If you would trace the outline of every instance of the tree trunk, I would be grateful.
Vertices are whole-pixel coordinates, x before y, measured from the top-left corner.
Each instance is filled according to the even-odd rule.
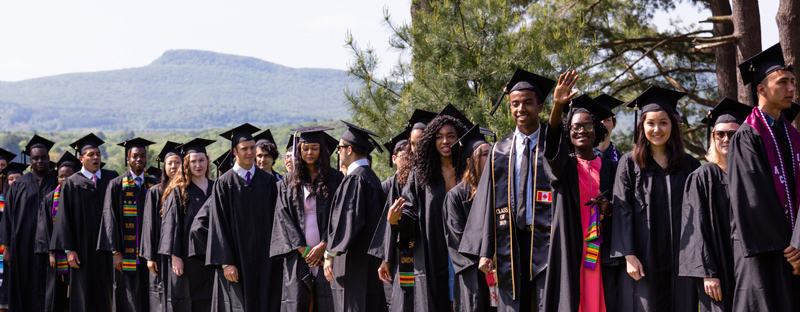
[[[736,49],[736,63],[738,64],[761,52],[761,32],[758,0],[731,0],[732,14],[732,19],[734,27],[734,34],[737,38]],[[741,74],[737,74],[738,101],[750,105],[757,105],[754,101],[750,90],[750,86],[745,87],[742,81]]]
[[[800,4],[795,0],[780,0],[779,9],[776,18],[777,25],[779,30],[779,36],[784,57],[787,64],[791,64],[796,66],[800,66]],[[800,128],[800,119],[796,118],[793,123],[796,128]],[[800,97],[800,89],[795,94],[795,103]],[[794,75],[799,75],[796,71]]]
[[[738,99],[737,86],[737,67],[736,52],[734,44],[730,43],[714,48],[715,58],[715,65],[718,82],[718,92],[720,100],[726,97],[733,99]],[[708,0],[709,9],[711,10],[712,16],[727,16],[733,14],[729,0]],[[714,23],[712,32],[714,37],[720,37],[734,34],[734,27],[733,23]]]

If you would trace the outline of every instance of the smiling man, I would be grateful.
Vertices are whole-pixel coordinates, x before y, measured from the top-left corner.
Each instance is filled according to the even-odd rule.
[[[800,132],[790,125],[792,120],[786,118],[789,109],[794,109],[792,102],[795,91],[795,78],[791,67],[785,64],[780,45],[777,44],[739,65],[740,72],[743,82],[750,87],[757,106],[745,120],[731,140],[728,155],[728,177],[731,207],[735,287],[733,295],[733,311],[800,311],[800,278],[792,275],[793,268],[787,260],[798,256],[799,251],[789,244],[796,223],[798,202],[800,198]]]
[[[113,304],[116,311],[149,311],[149,285],[147,260],[139,257],[139,246],[146,195],[148,190],[156,184],[156,178],[146,174],[145,169],[147,165],[147,146],[155,143],[141,138],[135,138],[118,144],[124,147],[128,169],[123,175],[111,180],[106,192],[103,214],[96,251],[113,254],[114,273],[113,278]]]
[[[36,240],[36,225],[39,207],[45,195],[53,191],[58,183],[57,173],[51,170],[49,152],[54,143],[39,136],[35,135],[28,143],[22,153],[30,158],[31,171],[15,180],[5,195],[5,207],[0,228],[0,236],[5,247],[5,253],[9,255],[5,260],[6,275],[4,283],[9,283],[9,309],[13,311],[37,311],[44,310],[45,286],[45,273],[47,269],[48,257],[44,255],[33,253]]]
[[[555,85],[555,81],[518,68],[491,112],[495,111],[508,93],[511,114],[516,124],[515,131],[501,139],[494,145],[478,186],[459,250],[462,253],[480,257],[479,268],[485,273],[496,271],[499,290],[498,311],[536,311],[541,309],[550,239],[551,213],[551,187],[544,173],[544,136],[546,124],[540,122],[538,115],[542,112],[544,101]],[[497,262],[491,260],[496,256]]]

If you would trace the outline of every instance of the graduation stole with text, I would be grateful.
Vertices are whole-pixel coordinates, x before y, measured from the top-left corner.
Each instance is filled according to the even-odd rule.
[[[123,249],[122,253],[123,257],[123,271],[128,272],[135,272],[139,261],[139,250],[138,207],[138,199],[139,189],[130,175],[126,175],[122,180],[122,192],[123,208],[122,221],[123,227],[122,231],[123,237]],[[154,185],[148,184],[147,181],[150,176],[146,172],[142,184],[142,192],[146,193],[147,189]]]
[[[585,241],[587,244],[587,248],[584,263],[584,267],[594,270],[598,259],[600,246],[603,241],[603,236],[600,230],[601,215],[599,207],[596,202],[590,202],[588,205],[590,214],[589,219],[590,223],[586,234]]]
[[[57,275],[63,275],[68,273],[68,265],[67,258],[65,254],[61,252],[58,252],[55,254],[56,258],[56,263]],[[60,198],[61,184],[55,188],[53,199],[53,204],[51,208],[51,217],[53,224],[55,224],[59,203]]]
[[[792,203],[791,192],[795,192],[797,199],[800,199],[800,134],[782,114],[779,118],[783,120],[785,133],[789,141],[792,168],[784,168],[783,155],[780,150],[775,134],[767,122],[764,113],[758,107],[754,107],[752,113],[746,118],[745,123],[754,128],[761,136],[764,142],[773,179],[774,185],[778,194],[779,199],[783,207],[785,215],[792,229],[794,229],[798,204]],[[790,190],[787,181],[787,173],[790,169],[794,172],[795,186],[795,190]]]
[[[401,287],[414,287],[415,283],[414,274],[414,251],[415,239],[410,237],[407,242],[403,240],[400,240],[399,244],[404,247],[399,249],[400,259],[398,269],[399,282]]]

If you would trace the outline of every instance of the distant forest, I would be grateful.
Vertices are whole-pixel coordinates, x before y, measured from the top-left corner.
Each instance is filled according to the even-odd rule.
[[[163,132],[174,130],[200,130],[226,127],[246,122],[274,125],[286,125],[348,118],[349,114],[343,103],[344,91],[349,85],[346,71],[329,69],[299,69],[286,67],[254,58],[191,50],[170,50],[150,64],[143,67],[101,72],[67,74],[15,82],[0,82],[0,130],[65,131],[76,132],[85,130]]]

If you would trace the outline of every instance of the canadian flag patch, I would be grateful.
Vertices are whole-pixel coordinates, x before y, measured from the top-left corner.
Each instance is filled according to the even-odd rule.
[[[552,197],[551,192],[547,191],[537,191],[536,201],[540,202],[544,202],[551,203],[552,201]]]

